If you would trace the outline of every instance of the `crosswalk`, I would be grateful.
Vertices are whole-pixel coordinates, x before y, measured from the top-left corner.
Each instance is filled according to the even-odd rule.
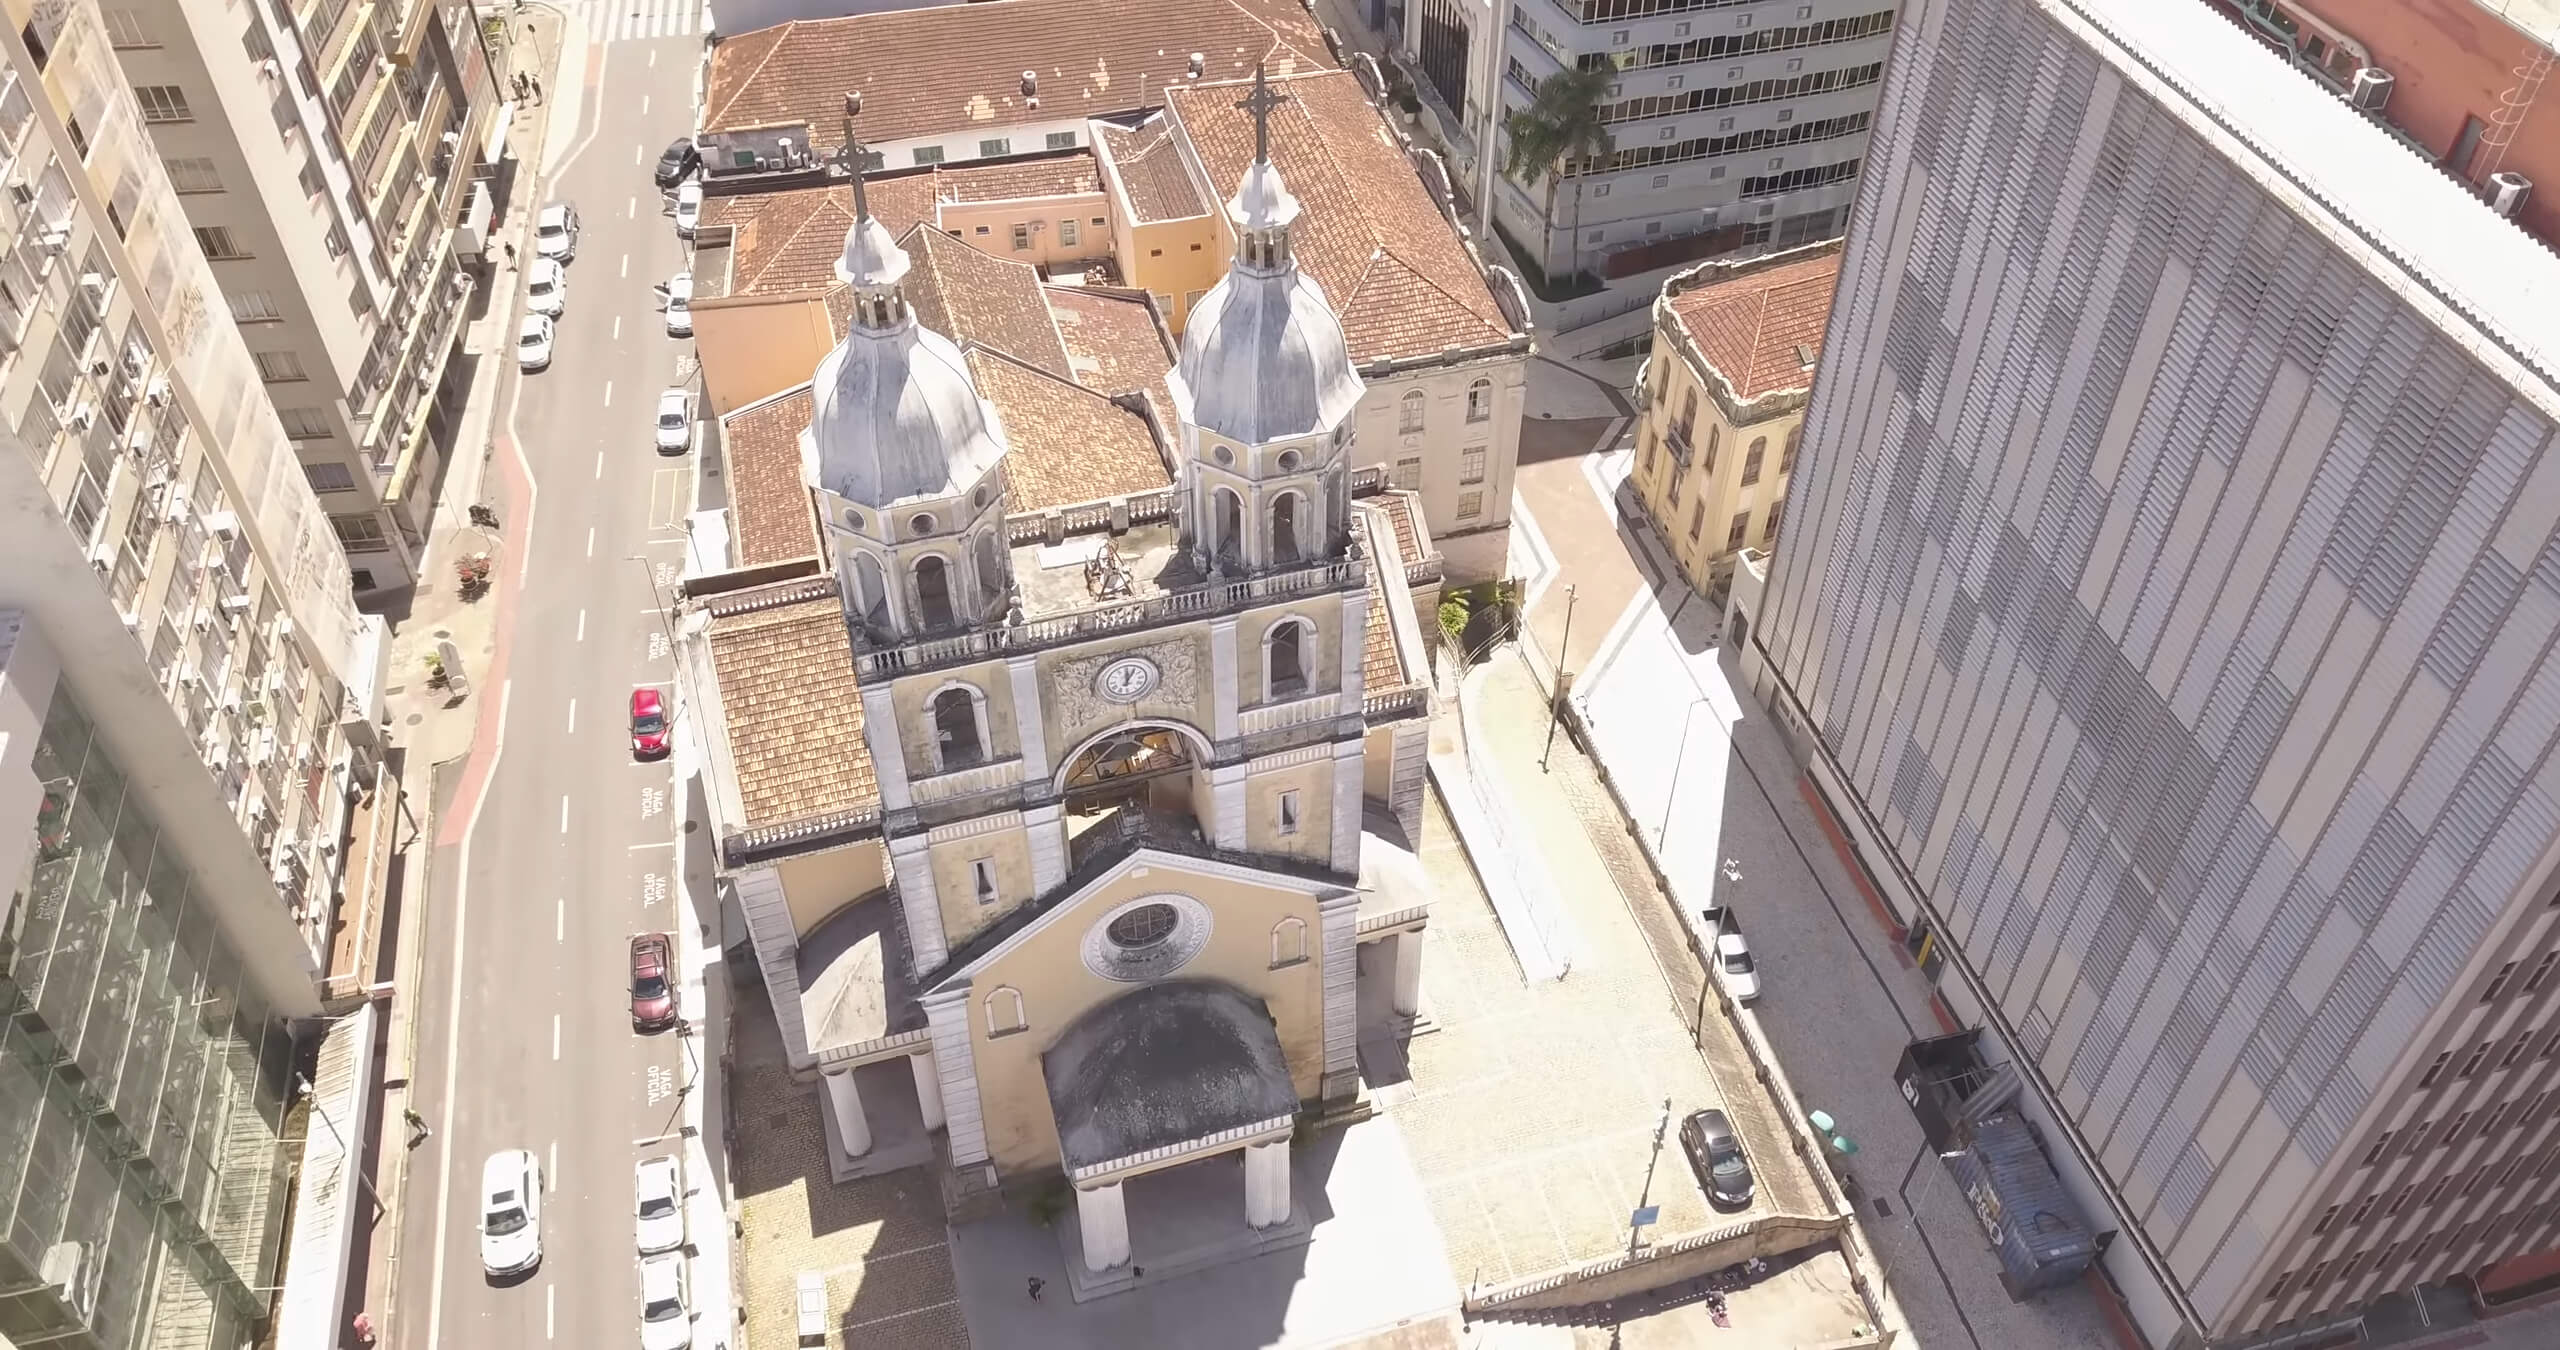
[[[702,35],[707,29],[711,18],[706,0],[565,0],[562,9],[585,28],[590,41],[604,43]]]

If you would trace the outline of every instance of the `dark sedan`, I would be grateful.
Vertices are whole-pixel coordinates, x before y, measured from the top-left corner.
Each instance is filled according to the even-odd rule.
[[[1755,1191],[1751,1169],[1740,1143],[1724,1112],[1704,1108],[1685,1117],[1680,1128],[1681,1145],[1701,1186],[1713,1204],[1720,1208],[1740,1209],[1749,1207]]]
[[[631,1015],[634,1029],[643,1032],[661,1030],[673,1025],[678,1019],[678,994],[672,977],[671,944],[669,935],[662,933],[634,935],[630,941]]]
[[[692,173],[699,163],[699,154],[691,137],[674,140],[662,153],[655,166],[654,181],[661,190],[672,189]]]

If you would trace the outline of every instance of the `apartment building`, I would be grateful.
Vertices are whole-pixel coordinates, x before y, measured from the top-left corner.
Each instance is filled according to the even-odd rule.
[[[1494,187],[1495,221],[1517,250],[1549,277],[1581,270],[1616,278],[1740,251],[1767,251],[1838,236],[1856,194],[1897,14],[1894,0],[1512,0],[1505,32],[1500,98],[1483,133],[1502,146],[1501,119],[1530,104],[1540,81],[1565,68],[1617,70],[1600,110],[1614,149],[1602,163],[1570,162],[1532,188],[1501,176]]]
[[[236,6],[135,0],[96,11],[144,122],[309,483],[331,515],[360,593],[407,585],[429,529],[445,409],[439,393],[460,333],[471,286],[454,242],[490,215],[498,97],[472,9],[419,0],[372,6],[341,0],[267,0]]]
[[[2153,1346],[2352,1344],[2368,1318],[2416,1324],[2410,1293],[2497,1304],[2549,1287],[2560,1249],[2560,650],[2560,261],[2421,156],[2306,79],[2209,6],[2140,0],[1907,0],[1879,118],[1889,132],[1862,181],[1789,499],[1789,526],[1738,654],[1749,685],[1793,741],[1896,924],[1926,957],[1944,1016],[1970,1029],[2095,1231],[2113,1231],[2100,1263]]]
[[[93,7],[45,10],[11,0],[0,55],[0,512],[0,873],[12,881],[0,943],[0,994],[12,1011],[0,1047],[0,1192],[16,1219],[0,1240],[0,1340],[36,1344],[233,1349],[248,1344],[277,1287],[291,1148],[283,1134],[295,1025],[321,1013],[356,801],[376,783],[382,624],[355,611],[345,558],[233,326]]]
[[[1652,353],[1637,378],[1637,455],[1631,479],[1639,507],[1695,591],[1719,595],[1731,580],[1735,559],[1747,547],[1767,552],[1781,536],[1788,484],[1799,452],[1803,418],[1839,271],[1839,241],[1832,240],[1740,262],[1707,262],[1671,278],[1655,302]]]

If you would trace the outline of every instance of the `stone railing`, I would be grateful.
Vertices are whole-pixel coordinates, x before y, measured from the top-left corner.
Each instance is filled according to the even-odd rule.
[[[856,808],[779,824],[751,828],[726,835],[721,844],[722,861],[729,867],[751,866],[762,855],[823,836],[857,834],[879,823],[881,814],[876,801]]]
[[[910,786],[911,800],[919,807],[970,796],[1007,787],[1016,781],[1020,765],[1019,757],[1009,757],[911,781]]]
[[[1364,719],[1373,722],[1393,720],[1415,714],[1426,707],[1429,690],[1426,684],[1413,684],[1398,688],[1368,694],[1363,698],[1362,711]]]
[[[1174,515],[1174,490],[1169,488],[1118,498],[1107,499],[1039,512],[1015,514],[1006,518],[1007,545],[1020,546],[1105,530],[1122,531],[1133,525],[1170,520]]]
[[[1111,635],[1173,620],[1206,618],[1292,596],[1366,585],[1366,563],[1357,556],[1302,568],[1210,582],[1159,595],[1092,606],[1061,615],[883,647],[870,647],[858,638],[855,659],[859,678],[913,673]]]
[[[1410,906],[1382,914],[1363,916],[1358,919],[1355,928],[1356,933],[1360,935],[1401,927],[1428,918],[1429,905],[1425,903]]]
[[[1270,703],[1241,710],[1238,715],[1238,728],[1242,735],[1249,736],[1291,728],[1325,720],[1335,715],[1340,705],[1340,696],[1335,693],[1322,693],[1285,701]]]

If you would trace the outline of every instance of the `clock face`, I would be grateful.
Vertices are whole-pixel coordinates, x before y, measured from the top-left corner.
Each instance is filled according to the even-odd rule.
[[[1160,678],[1160,672],[1153,662],[1140,657],[1130,657],[1115,661],[1104,667],[1096,678],[1095,689],[1100,696],[1114,703],[1129,704],[1143,698],[1155,688]]]

